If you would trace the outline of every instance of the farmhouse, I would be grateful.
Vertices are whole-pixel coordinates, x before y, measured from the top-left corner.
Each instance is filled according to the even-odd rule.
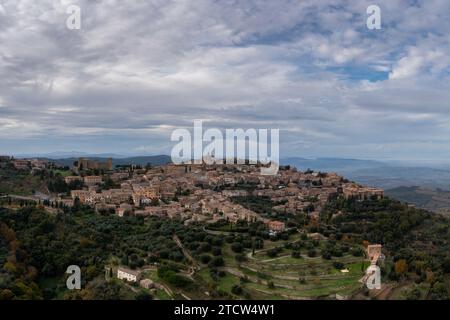
[[[121,280],[125,280],[129,282],[137,282],[140,274],[138,271],[129,269],[127,268],[119,267],[117,271],[117,278]]]

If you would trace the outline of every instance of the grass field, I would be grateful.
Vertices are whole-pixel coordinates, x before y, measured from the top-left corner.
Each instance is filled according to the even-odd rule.
[[[66,177],[72,175],[72,172],[69,170],[62,170],[58,169],[54,169],[52,170],[55,175],[58,174],[59,174],[63,177]]]

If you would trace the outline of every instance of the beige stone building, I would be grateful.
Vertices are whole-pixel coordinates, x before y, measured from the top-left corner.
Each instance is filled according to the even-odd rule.
[[[285,223],[280,221],[271,221],[267,222],[267,227],[272,231],[281,232],[285,231]]]
[[[140,281],[140,285],[141,287],[146,289],[150,289],[154,287],[154,282],[150,279],[144,279]]]
[[[382,255],[382,245],[380,244],[376,244],[372,245],[368,245],[367,248],[367,255],[372,265],[376,264],[379,259]]]
[[[16,160],[13,160],[12,163],[14,167],[18,170],[29,170],[30,168],[30,162],[29,160],[25,160],[20,159]]]
[[[83,178],[79,176],[66,176],[64,179],[65,183],[68,184],[69,184],[76,181],[83,181]]]
[[[91,192],[86,190],[72,190],[71,192],[71,196],[74,201],[77,197],[79,199],[81,203],[85,203],[87,198],[91,195]]]
[[[87,176],[83,178],[85,184],[88,186],[98,185],[102,183],[102,181],[103,181],[101,176]]]
[[[124,203],[122,203],[117,209],[116,207],[116,212],[119,217],[122,217],[128,214],[131,214],[133,210],[133,208],[130,204]]]
[[[378,189],[374,188],[364,187],[354,184],[344,184],[342,188],[344,196],[347,199],[366,200],[372,199],[370,198],[382,199],[384,196],[384,192],[382,189]]]
[[[113,167],[112,162],[112,158],[109,158],[106,162],[102,162],[93,160],[91,160],[84,158],[79,158],[75,165],[76,167],[79,171],[91,169],[104,170],[112,170]]]

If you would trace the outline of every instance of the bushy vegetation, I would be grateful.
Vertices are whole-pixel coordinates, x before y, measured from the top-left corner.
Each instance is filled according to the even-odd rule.
[[[113,216],[99,216],[90,211],[84,211],[74,214],[67,214],[61,213],[54,216],[34,207],[29,207],[14,211],[0,208],[0,298],[35,299],[53,297],[52,292],[44,292],[40,284],[46,279],[51,279],[55,277],[63,277],[67,267],[71,265],[81,266],[84,282],[87,283],[104,274],[104,267],[108,260],[112,257],[122,264],[132,268],[140,267],[146,264],[165,260],[177,262],[183,262],[185,258],[172,238],[173,234],[190,234],[185,232],[188,228],[176,220],[161,220],[151,219],[145,222],[142,218],[132,217],[120,218]],[[49,287],[49,291],[54,291],[56,287]]]
[[[178,270],[172,267],[164,266],[163,266],[158,269],[158,277],[168,283],[174,286],[179,288],[183,288],[194,285],[193,281],[182,275],[178,274]]]
[[[0,194],[10,194],[25,195],[29,195],[33,194],[37,190],[44,190],[46,185],[46,181],[41,178],[40,174],[31,175],[28,171],[18,170],[15,169],[12,164],[8,163],[0,167]]]
[[[317,281],[324,272],[336,272],[345,268],[363,273],[365,265],[359,262],[357,268],[345,260],[360,261],[364,259],[364,245],[371,243],[381,243],[387,256],[382,271],[383,280],[414,284],[404,297],[410,299],[449,299],[447,288],[450,275],[450,223],[446,218],[413,208],[389,199],[364,201],[360,202],[338,198],[331,201],[321,214],[321,221],[303,226],[299,225],[291,231],[270,236],[265,225],[260,222],[252,223],[240,222],[232,231],[226,230],[207,233],[201,225],[184,225],[182,221],[155,218],[103,216],[96,214],[90,209],[79,206],[69,210],[62,210],[57,214],[50,214],[35,205],[16,209],[0,209],[0,299],[152,299],[151,295],[141,290],[131,290],[118,280],[104,281],[105,265],[124,265],[132,269],[153,268],[154,276],[173,289],[188,292],[204,292],[206,286],[212,297],[231,298],[245,298],[254,297],[255,293],[251,288],[258,285],[256,278],[265,280],[263,291],[276,292],[280,288],[278,280],[268,271],[259,269],[255,259],[266,265],[275,267],[277,262],[288,261],[292,264],[305,264]],[[69,293],[65,288],[65,270],[70,265],[79,265],[82,270],[82,291]],[[244,272],[246,265],[253,265],[255,271],[240,279],[232,276],[228,270],[234,268]],[[302,286],[311,280],[304,274],[300,274],[298,283]],[[184,248],[184,253],[174,240],[174,234],[179,238]],[[202,275],[211,281],[203,288]],[[215,226],[225,228],[230,225],[227,221]],[[312,232],[322,234],[321,238],[310,237]],[[194,266],[199,268],[200,272],[191,272]],[[320,269],[321,264],[328,265],[328,269]]]
[[[265,215],[272,215],[272,207],[282,204],[287,203],[283,201],[277,202],[272,201],[269,197],[249,196],[241,196],[239,197],[232,197],[232,201],[243,206],[244,207],[257,213]]]
[[[396,281],[409,279],[417,283],[427,282],[431,287],[426,298],[437,299],[448,299],[448,294],[445,285],[449,275],[450,253],[450,222],[448,218],[419,209],[413,208],[394,200],[386,198],[382,200],[356,201],[338,199],[331,201],[322,214],[322,218],[327,220],[339,234],[344,235],[346,239],[355,242],[379,243],[383,245],[389,257],[383,271],[390,280]],[[359,248],[354,248],[350,251],[355,257],[364,255]],[[332,214],[339,211],[344,213],[331,218]],[[331,250],[330,254],[335,255]]]

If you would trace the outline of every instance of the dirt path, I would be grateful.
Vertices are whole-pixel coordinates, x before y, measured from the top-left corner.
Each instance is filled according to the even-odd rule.
[[[404,282],[392,284],[387,284],[386,286],[387,288],[381,292],[377,295],[376,294],[376,299],[381,300],[387,300],[391,299],[396,292],[409,285],[411,284],[405,280]]]
[[[177,245],[181,250],[183,254],[192,264],[196,269],[199,269],[199,265],[198,264],[188,251],[183,245],[179,238],[175,233],[173,236],[173,239]]]
[[[395,292],[410,284],[407,282],[403,282],[401,283],[392,283],[382,284],[382,288],[378,290],[374,290],[372,294],[371,295],[372,297],[378,300],[388,300],[392,297]]]

